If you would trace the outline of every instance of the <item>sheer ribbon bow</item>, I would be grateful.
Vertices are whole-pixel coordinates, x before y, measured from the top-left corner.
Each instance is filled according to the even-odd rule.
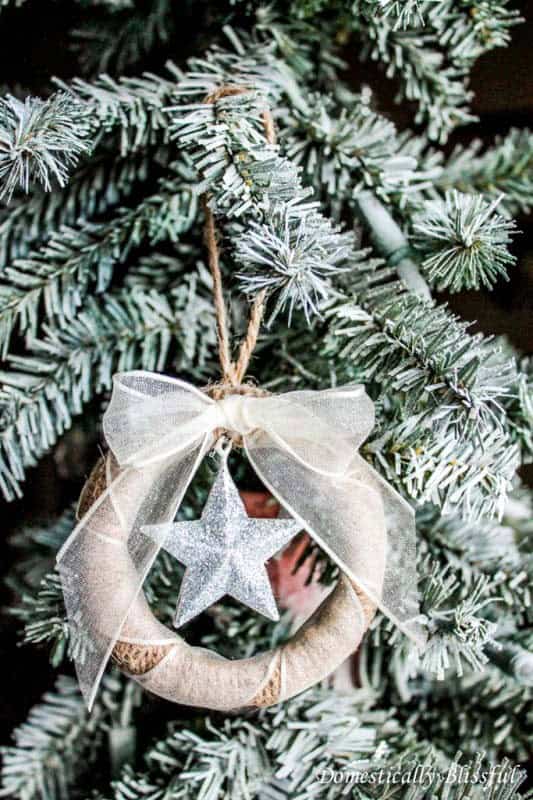
[[[108,462],[108,485],[76,527],[57,556],[69,622],[73,636],[76,667],[82,692],[90,707],[108,659],[118,638],[132,643],[157,645],[175,641],[173,633],[154,619],[140,590],[160,547],[142,531],[144,526],[171,522],[200,463],[214,443],[217,429],[240,434],[247,456],[263,484],[351,580],[357,584],[383,612],[420,645],[423,638],[418,616],[415,558],[415,529],[412,509],[356,452],[374,425],[374,408],[362,385],[354,385],[320,391],[299,391],[264,397],[231,395],[216,401],[186,382],[149,372],[137,371],[115,375],[111,401],[103,420],[105,437],[119,467],[112,475]]]

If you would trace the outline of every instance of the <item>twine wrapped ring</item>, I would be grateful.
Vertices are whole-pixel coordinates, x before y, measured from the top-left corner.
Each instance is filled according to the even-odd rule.
[[[150,692],[176,703],[226,711],[249,707],[267,707],[297,694],[326,677],[356,650],[376,611],[375,605],[346,576],[342,575],[335,587],[309,619],[298,629],[289,641],[271,650],[245,659],[229,660],[201,647],[190,646],[172,630],[161,625],[154,617],[143,594],[139,596],[126,621],[112,653],[112,658],[119,668]],[[102,608],[102,591],[105,586],[111,603],[118,577],[128,565],[120,562],[128,559],[127,547],[118,549],[114,561],[98,558],[99,537],[92,537],[91,553],[86,553],[86,566],[94,592],[94,615]],[[81,518],[107,487],[107,455],[98,461],[82,491],[77,515]],[[376,571],[382,573],[383,567],[377,558]],[[117,530],[110,533],[116,538]]]

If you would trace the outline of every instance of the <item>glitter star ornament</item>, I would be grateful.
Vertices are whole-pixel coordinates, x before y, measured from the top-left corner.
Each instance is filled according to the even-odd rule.
[[[278,620],[279,616],[266,568],[264,563],[289,542],[302,527],[297,521],[290,519],[258,519],[249,517],[224,460],[209,495],[200,520],[145,527],[143,531],[187,567],[180,588],[174,624],[177,629],[226,595],[230,596],[271,619]]]

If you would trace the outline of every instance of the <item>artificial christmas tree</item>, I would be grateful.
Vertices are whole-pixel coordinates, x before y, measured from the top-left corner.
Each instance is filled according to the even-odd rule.
[[[478,56],[508,44],[520,14],[504,1],[296,0],[266,4],[235,0],[173,4],[170,0],[45,0],[71,30],[62,78],[45,85],[7,88],[0,106],[0,338],[2,349],[0,409],[0,486],[7,502],[23,496],[27,470],[53,451],[58,481],[68,482],[64,512],[58,518],[22,525],[12,539],[18,553],[8,577],[25,643],[47,645],[61,675],[3,751],[2,783],[5,795],[22,798],[263,798],[308,797],[515,798],[524,776],[512,766],[526,761],[531,730],[531,493],[521,482],[519,468],[531,460],[533,407],[530,360],[507,341],[476,333],[444,303],[441,291],[498,290],[515,264],[516,216],[530,210],[533,146],[530,132],[514,129],[490,145],[446,145],[455,128],[473,122],[468,77]],[[98,452],[103,408],[110,396],[113,373],[138,370],[167,373],[222,398],[253,391],[269,399],[364,383],[377,417],[359,439],[362,468],[401,495],[403,507],[416,515],[416,555],[406,521],[387,508],[387,563],[404,579],[416,571],[420,604],[415,625],[425,633],[418,649],[393,618],[374,613],[378,598],[365,618],[370,628],[350,665],[351,688],[337,678],[269,708],[214,714],[153,699],[116,668],[106,673],[90,714],[77,688],[70,660],[86,664],[89,640],[65,607],[55,560],[76,524],[75,500]],[[185,641],[236,660],[284,645],[294,633],[295,604],[274,623],[225,598],[185,627]],[[290,568],[327,588],[343,581],[337,551],[312,533],[269,567],[277,593],[289,553],[297,553]],[[162,548],[146,576],[144,591],[154,619],[171,627],[184,566]],[[394,111],[367,87],[364,69],[350,80],[345,64],[355,51],[384,67],[409,111],[410,124],[400,131],[390,119]],[[180,506],[176,529],[199,519],[213,483],[214,461],[200,464]],[[244,435],[230,454],[231,472],[241,492],[265,491],[242,450]],[[32,0],[0,7],[0,36],[32,16]],[[338,500],[334,492],[319,519],[325,530],[337,518]],[[303,419],[291,421],[290,434],[310,446]],[[176,431],[158,430],[158,446],[165,448]],[[85,490],[82,514],[99,500]],[[232,358],[243,336],[246,357]],[[499,763],[491,780],[479,776]],[[342,457],[333,438],[331,459]],[[221,322],[221,286],[227,309]],[[255,330],[250,344],[249,307]]]

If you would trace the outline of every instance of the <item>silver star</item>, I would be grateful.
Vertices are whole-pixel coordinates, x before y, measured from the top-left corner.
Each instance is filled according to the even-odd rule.
[[[302,527],[297,521],[285,519],[258,519],[248,517],[237,489],[224,462],[213,484],[200,520],[143,527],[143,531],[187,567],[181,584],[174,624],[178,628],[216,602],[226,594],[276,621],[279,616],[265,565],[266,561],[282,548]]]

